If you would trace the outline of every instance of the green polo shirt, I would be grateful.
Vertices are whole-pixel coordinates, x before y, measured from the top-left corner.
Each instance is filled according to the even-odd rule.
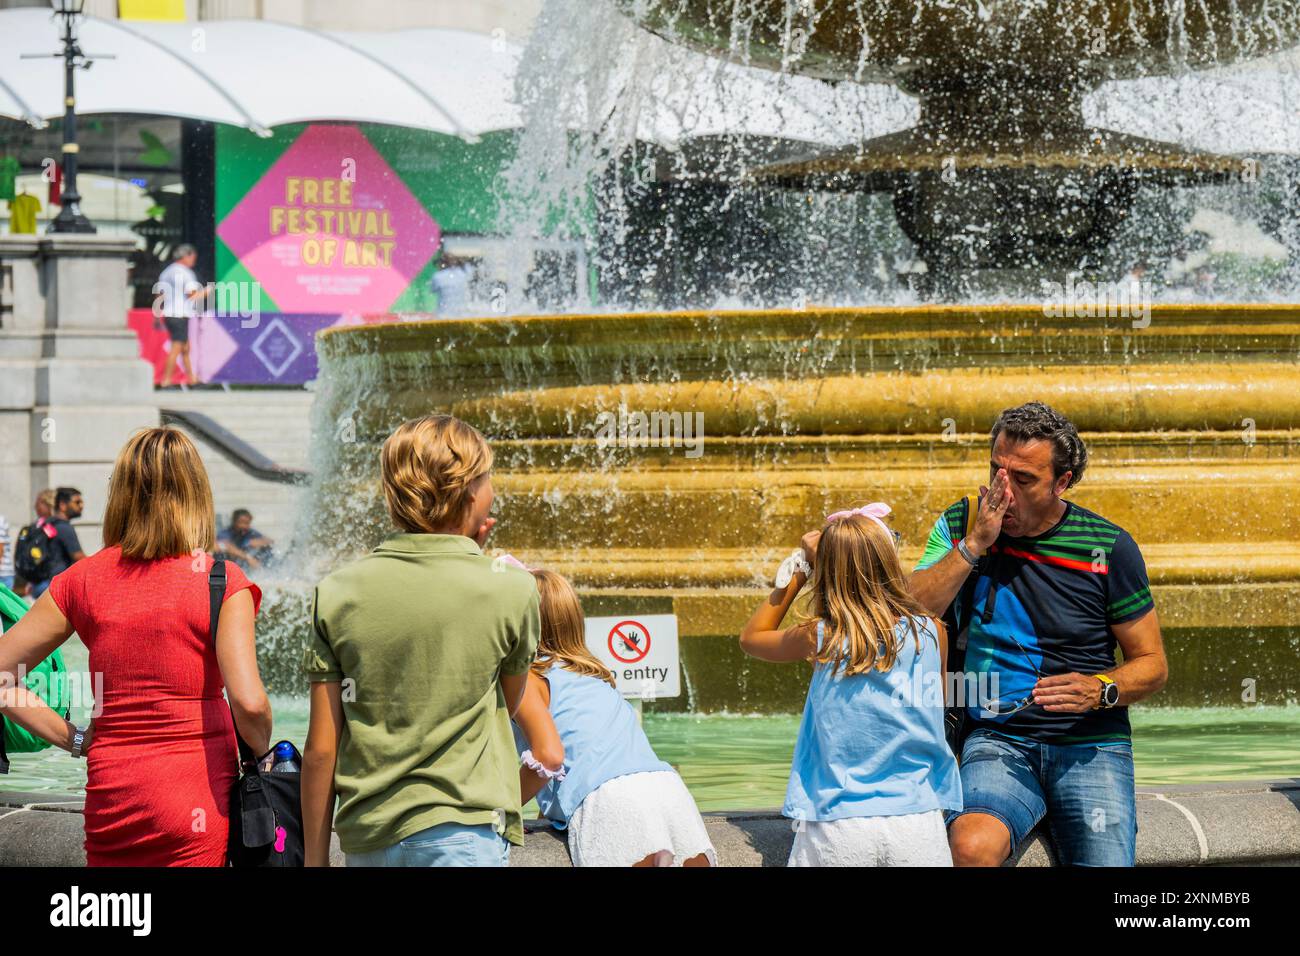
[[[338,804],[334,825],[345,853],[382,849],[441,823],[490,824],[503,817],[506,839],[519,846],[523,841],[517,757],[499,676],[525,674],[534,659],[540,632],[537,586],[531,574],[486,557],[471,539],[457,535],[393,533],[372,553],[324,578],[315,589],[312,635],[304,656],[304,668],[311,682],[343,682],[343,726],[335,775]]]

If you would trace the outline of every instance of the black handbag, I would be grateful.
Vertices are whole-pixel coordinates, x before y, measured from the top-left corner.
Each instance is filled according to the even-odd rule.
[[[290,745],[300,768],[303,757],[290,741],[279,741],[267,754],[257,757],[239,734],[236,726],[240,775],[231,792],[229,820],[228,865],[235,867],[302,867],[304,863],[304,846],[301,805],[301,772],[263,772],[259,766],[282,742]],[[225,560],[217,557],[209,573],[210,614],[209,633],[215,649],[219,618],[226,587]]]

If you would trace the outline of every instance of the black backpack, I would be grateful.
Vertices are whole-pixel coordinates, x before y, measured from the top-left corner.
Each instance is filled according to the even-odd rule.
[[[17,537],[14,558],[15,573],[23,580],[30,583],[38,583],[49,579],[52,575],[51,570],[53,551],[57,537],[52,538],[47,532],[47,527],[52,527],[46,519],[41,518],[32,524],[21,528]]]
[[[301,773],[263,772],[259,769],[260,762],[274,752],[276,745],[259,759],[239,735],[236,727],[239,754],[240,776],[231,792],[227,857],[229,866],[245,868],[288,868],[304,866],[304,844],[300,793]],[[209,574],[210,616],[210,637],[215,648],[218,623],[226,587],[225,560],[217,557]],[[300,767],[303,760],[295,746],[294,751]]]

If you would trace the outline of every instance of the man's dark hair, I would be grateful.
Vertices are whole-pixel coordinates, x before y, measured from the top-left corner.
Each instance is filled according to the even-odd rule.
[[[55,497],[55,509],[61,508],[64,505],[69,503],[76,497],[82,494],[81,490],[71,487],[60,487],[56,490]]]
[[[250,511],[246,509],[237,509],[232,512],[230,520],[232,525],[242,517],[247,517],[251,520],[252,516]]]
[[[1073,487],[1081,479],[1088,462],[1087,451],[1074,424],[1063,415],[1044,403],[1033,401],[1003,411],[995,422],[990,433],[992,446],[1003,433],[1010,441],[1021,442],[1044,440],[1051,443],[1054,479],[1068,472],[1072,472],[1068,487]]]

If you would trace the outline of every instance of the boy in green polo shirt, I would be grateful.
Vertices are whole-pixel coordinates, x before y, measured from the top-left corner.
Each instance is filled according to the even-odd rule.
[[[388,509],[398,530],[364,558],[327,576],[316,587],[311,638],[303,660],[311,685],[309,732],[304,755],[302,798],[307,865],[327,865],[331,825],[336,829],[349,865],[408,866],[506,865],[510,844],[523,845],[517,758],[509,721],[519,706],[540,633],[537,589],[531,574],[486,558],[481,549],[492,526],[491,450],[476,429],[445,414],[407,421],[388,438],[381,454],[382,480]]]

